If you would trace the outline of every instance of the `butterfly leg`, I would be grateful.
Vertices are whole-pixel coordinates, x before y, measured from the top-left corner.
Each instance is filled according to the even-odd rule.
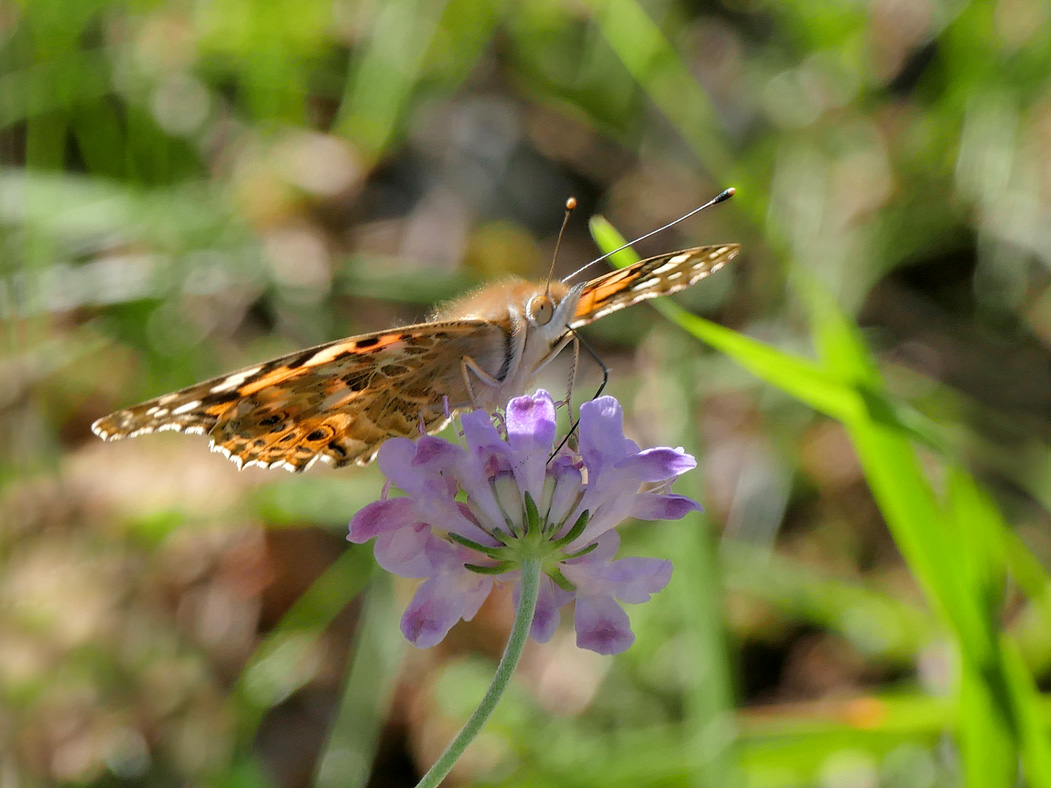
[[[479,381],[493,388],[499,387],[502,382],[481,368],[475,360],[469,356],[463,356],[460,360],[460,367],[461,373],[470,402],[473,409],[480,409],[471,378],[471,373],[475,374]]]
[[[573,329],[569,329],[574,347],[574,358],[570,383],[570,390],[567,394],[567,404],[572,392],[572,385],[575,380],[576,368],[579,358],[579,351],[582,346],[601,368],[603,376],[602,382],[591,399],[593,400],[599,397],[607,384],[609,376],[609,368],[593,348]],[[579,423],[579,419],[573,421],[571,405],[569,409],[572,425],[568,433],[551,455],[549,461],[557,455],[575,433]]]
[[[571,330],[580,346],[586,351],[599,366],[602,372],[603,379],[602,382],[591,399],[595,399],[599,397],[604,390],[608,382],[610,370],[598,354],[576,331],[571,329]]]
[[[572,395],[575,385],[580,355],[580,341],[578,336],[573,332],[571,342],[573,349],[572,360],[569,374],[567,382],[567,389],[565,402],[571,421],[573,412],[572,405]]]

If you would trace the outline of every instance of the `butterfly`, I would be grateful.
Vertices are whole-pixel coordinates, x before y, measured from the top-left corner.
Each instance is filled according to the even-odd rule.
[[[337,340],[233,372],[116,412],[94,422],[91,430],[106,441],[166,430],[209,434],[212,450],[221,452],[240,467],[257,466],[302,471],[318,460],[336,466],[369,464],[386,438],[439,432],[457,412],[478,408],[493,410],[526,391],[535,375],[576,338],[575,330],[611,313],[648,299],[683,290],[727,264],[740,252],[739,244],[698,247],[646,259],[582,283],[531,282],[516,278],[488,285],[444,307],[428,322]]]

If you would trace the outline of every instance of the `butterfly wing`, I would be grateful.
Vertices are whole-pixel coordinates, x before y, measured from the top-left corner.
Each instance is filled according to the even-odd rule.
[[[734,244],[693,248],[642,260],[628,267],[613,271],[589,281],[585,286],[577,305],[570,327],[577,328],[591,323],[604,316],[644,300],[673,293],[684,289],[723,267],[739,253],[741,246]]]
[[[163,430],[210,434],[213,450],[222,452],[240,466],[256,465],[300,471],[319,459],[338,466],[369,463],[387,437],[416,435],[421,428],[432,433],[447,423],[446,401],[452,411],[469,404],[458,363],[461,357],[476,354],[478,346],[503,347],[502,329],[484,320],[461,320],[453,322],[425,323],[336,341],[288,355],[171,393],[104,417],[91,425],[94,432],[108,441]]]

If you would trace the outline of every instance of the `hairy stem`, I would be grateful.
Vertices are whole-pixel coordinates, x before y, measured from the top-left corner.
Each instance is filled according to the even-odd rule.
[[[418,783],[417,788],[436,788],[448,774],[456,762],[480,731],[503,695],[517,666],[527,640],[537,604],[540,575],[540,561],[526,558],[521,565],[522,587],[518,607],[511,634],[492,681],[483,699],[454,740]]]

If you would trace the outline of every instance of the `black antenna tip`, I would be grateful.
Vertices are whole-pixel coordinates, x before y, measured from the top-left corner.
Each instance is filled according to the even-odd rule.
[[[731,198],[736,193],[736,189],[734,187],[730,187],[724,191],[713,200],[713,204],[717,204],[727,200]]]

